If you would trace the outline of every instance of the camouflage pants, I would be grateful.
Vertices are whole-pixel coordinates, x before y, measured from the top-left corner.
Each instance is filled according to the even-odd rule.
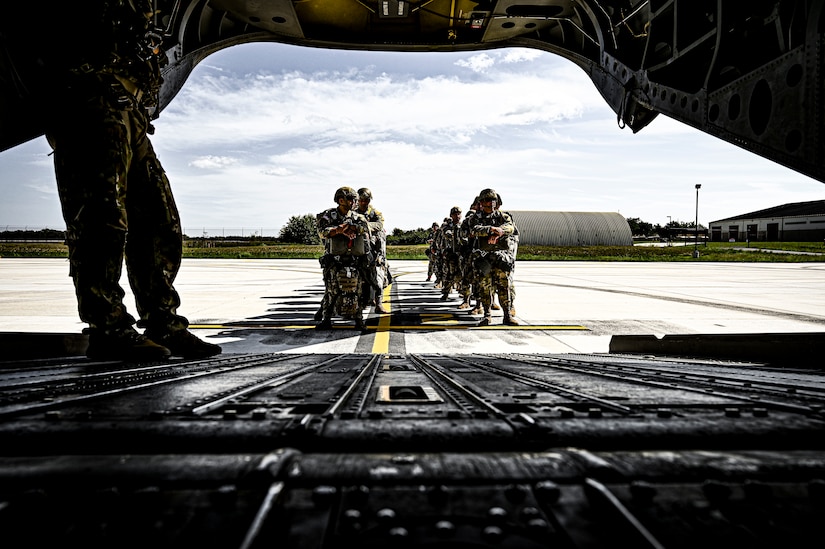
[[[453,287],[462,295],[462,285],[463,279],[459,255],[451,251],[445,252],[443,263],[442,290],[442,295],[448,295]]]
[[[479,276],[477,281],[478,285],[478,298],[483,307],[485,314],[489,314],[492,303],[492,298],[494,291],[498,294],[501,307],[508,313],[512,307],[511,281],[509,272],[493,268],[488,276]]]
[[[71,276],[74,282],[80,318],[94,329],[104,331],[124,329],[136,322],[123,303],[124,292],[119,283],[124,260],[142,326],[159,331],[180,329],[188,326],[187,319],[175,313],[181,302],[173,284],[181,263],[182,249],[182,229],[169,182],[148,138],[149,120],[142,110],[121,105],[104,97],[98,97],[89,102],[65,107],[46,134],[53,149],[56,178],[66,229]]]
[[[366,260],[347,258],[340,262],[335,260],[332,256],[326,255],[321,258],[325,291],[321,306],[322,315],[323,319],[331,319],[336,313],[346,318],[359,319],[363,318],[363,309],[366,305],[364,290],[366,283],[365,273],[369,270]]]
[[[464,301],[468,301],[472,295],[475,295],[476,290],[475,273],[469,253],[462,251],[460,255],[460,259],[459,261],[461,273],[461,287],[459,292]]]

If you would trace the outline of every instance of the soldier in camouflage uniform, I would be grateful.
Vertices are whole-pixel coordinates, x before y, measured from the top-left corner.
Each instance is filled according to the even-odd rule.
[[[513,218],[514,230],[513,234],[508,239],[509,248],[513,257],[517,258],[518,247],[520,236],[519,230],[514,217],[509,212],[505,212]],[[516,290],[514,280],[514,276],[515,264],[509,273],[510,295],[510,317],[516,317],[515,306]],[[500,209],[502,205],[502,200],[500,195],[498,195],[496,208]]]
[[[492,189],[483,189],[479,195],[482,210],[475,215],[470,234],[474,241],[472,260],[478,277],[479,295],[485,315],[478,325],[485,326],[490,324],[493,293],[497,293],[504,312],[504,324],[517,325],[517,320],[510,314],[513,308],[510,299],[510,274],[516,262],[507,239],[515,232],[515,226],[509,214],[496,209],[498,194]]]
[[[435,276],[434,285],[435,288],[441,288],[441,268],[440,245],[440,237],[441,225],[434,222],[432,226],[431,240],[429,242],[431,270],[429,272]]]
[[[188,331],[188,320],[176,313],[181,301],[173,285],[182,262],[182,226],[168,180],[148,138],[153,131],[150,120],[157,112],[162,66],[167,59],[160,47],[160,35],[152,31],[154,14],[149,0],[97,0],[81,4],[69,2],[52,6],[65,12],[66,19],[59,23],[72,31],[71,39],[45,50],[39,62],[52,84],[51,111],[46,122],[46,136],[54,151],[55,174],[65,223],[71,276],[75,287],[80,319],[89,324],[88,357],[98,359],[152,360],[165,358],[172,354],[194,359],[220,354],[220,347],[200,340]],[[135,320],[123,304],[124,291],[119,284],[124,258],[144,334],[134,328]]]
[[[462,289],[462,277],[460,267],[460,233],[461,207],[455,206],[450,209],[450,216],[441,229],[440,245],[442,257],[442,269],[443,277],[442,294],[441,301],[448,301],[450,292],[454,287],[460,294]]]
[[[354,266],[361,280],[365,281],[369,279],[370,230],[367,218],[356,212],[354,208],[358,195],[353,188],[345,186],[336,190],[334,197],[337,206],[317,214],[316,223],[319,235],[324,243],[325,251],[320,260],[323,270],[323,277],[325,284],[325,294],[322,301],[320,322],[316,325],[316,329],[330,329],[332,325],[332,317],[338,298],[342,296],[337,279],[339,269]],[[352,243],[361,235],[364,249],[358,256],[338,253],[334,248],[334,238],[340,239],[344,237]],[[359,301],[358,305],[352,311],[356,329],[365,330],[362,308],[367,304],[362,301],[362,290],[359,286],[356,290]],[[343,266],[340,260],[343,255],[351,265]]]
[[[436,288],[442,289],[445,285],[446,270],[444,232],[450,221],[450,217],[445,217],[435,234],[433,246],[435,253],[436,260],[435,267],[436,280],[434,286]]]
[[[428,275],[426,281],[431,281],[433,274],[435,274],[435,267],[436,261],[434,255],[434,245],[435,239],[439,226],[437,223],[433,222],[431,226],[429,237],[427,241],[428,246],[425,252],[428,257]]]
[[[462,301],[458,309],[469,309],[472,305],[470,304],[471,298],[476,298],[477,304],[481,304],[477,298],[477,284],[475,280],[475,271],[472,266],[471,256],[473,249],[472,243],[470,237],[470,231],[473,224],[474,217],[480,209],[480,204],[477,196],[462,220],[459,227],[460,253],[460,261],[462,277],[461,291]]]
[[[361,214],[367,219],[370,229],[371,238],[370,245],[372,254],[371,259],[373,264],[370,270],[371,275],[369,290],[370,295],[366,302],[374,304],[375,313],[383,314],[387,313],[383,306],[383,290],[392,281],[386,258],[386,232],[384,228],[384,221],[383,214],[371,205],[372,195],[370,189],[363,187],[358,190],[358,200],[356,212]]]

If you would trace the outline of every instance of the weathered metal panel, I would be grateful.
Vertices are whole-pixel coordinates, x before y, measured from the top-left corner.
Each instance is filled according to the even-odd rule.
[[[573,212],[551,211],[510,211],[519,230],[520,235],[519,244],[562,246],[593,246],[597,245],[616,246],[632,246],[632,232],[626,220],[621,214],[612,212]]]

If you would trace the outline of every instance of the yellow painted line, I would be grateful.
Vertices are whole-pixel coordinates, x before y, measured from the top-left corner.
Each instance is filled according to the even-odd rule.
[[[391,283],[383,290],[383,303],[387,313],[381,315],[379,320],[372,350],[372,354],[386,354],[389,350],[390,328],[391,314],[392,310],[390,300],[390,296],[392,285]]]
[[[452,313],[421,313],[419,316],[423,325],[457,325],[459,322]]]

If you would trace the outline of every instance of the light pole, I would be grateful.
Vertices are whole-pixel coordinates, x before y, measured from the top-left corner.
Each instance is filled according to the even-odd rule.
[[[699,258],[698,245],[698,203],[699,189],[701,188],[701,184],[695,184],[696,194],[696,199],[695,222],[695,240],[694,247],[693,258]]]

